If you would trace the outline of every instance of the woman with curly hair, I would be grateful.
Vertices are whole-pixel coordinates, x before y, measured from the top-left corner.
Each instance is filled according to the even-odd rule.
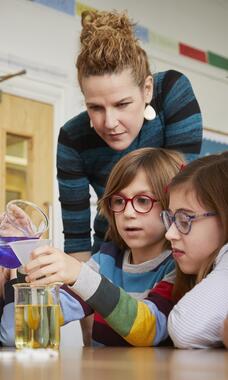
[[[152,74],[149,66],[149,62],[146,52],[140,45],[134,33],[134,25],[125,12],[85,11],[82,15],[82,29],[80,39],[81,47],[76,63],[79,85],[85,100],[86,110],[71,119],[61,128],[58,139],[57,158],[57,176],[58,180],[65,242],[64,250],[77,258],[87,260],[89,255],[98,251],[107,230],[107,220],[102,216],[97,214],[94,221],[94,237],[91,245],[90,204],[90,189],[93,188],[98,198],[102,196],[109,173],[115,164],[126,154],[139,148],[148,147],[160,147],[177,150],[185,153],[188,160],[194,158],[200,151],[202,136],[202,120],[199,106],[189,81],[182,73],[172,70]]]

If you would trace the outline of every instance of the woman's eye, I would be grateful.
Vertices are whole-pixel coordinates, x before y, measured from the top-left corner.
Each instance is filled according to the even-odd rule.
[[[103,108],[100,106],[90,106],[87,108],[91,111],[99,111]]]
[[[127,103],[121,103],[116,106],[119,108],[123,108],[127,107],[130,103],[129,102]]]

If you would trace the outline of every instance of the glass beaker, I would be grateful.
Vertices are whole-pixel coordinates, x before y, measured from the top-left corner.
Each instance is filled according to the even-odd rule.
[[[27,237],[39,238],[48,228],[48,219],[46,215],[42,210],[42,209],[35,204],[31,202],[23,200],[11,200],[6,206],[6,210],[0,224],[0,228],[1,236],[23,236]],[[13,232],[8,232],[11,228]]]
[[[61,317],[59,297],[59,291],[60,283],[56,283],[46,286],[36,286],[25,283],[18,283],[13,285],[15,294],[15,344],[17,349],[28,348],[46,348],[59,349],[60,339],[60,317]]]
[[[9,242],[31,239],[36,239],[40,238],[43,233],[48,229],[48,218],[44,212],[35,204],[27,201],[21,200],[13,200],[7,204],[6,209],[4,213],[0,215],[0,265],[7,268],[16,268],[20,266],[20,263],[10,246]]]

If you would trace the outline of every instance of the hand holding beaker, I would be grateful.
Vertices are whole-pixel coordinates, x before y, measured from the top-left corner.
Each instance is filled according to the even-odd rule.
[[[15,255],[11,248],[9,243],[14,241],[18,241],[30,239],[36,239],[40,238],[43,233],[48,229],[48,219],[44,212],[36,205],[30,202],[22,200],[13,200],[7,204],[6,209],[4,213],[0,215],[0,265],[7,268],[18,268],[21,264]]]

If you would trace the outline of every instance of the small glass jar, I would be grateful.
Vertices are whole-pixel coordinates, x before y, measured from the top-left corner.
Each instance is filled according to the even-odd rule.
[[[60,339],[60,320],[61,316],[59,296],[59,291],[60,283],[56,283],[46,286],[36,286],[25,283],[18,283],[13,285],[15,293],[15,344],[17,349],[30,348],[44,348],[59,349]]]

